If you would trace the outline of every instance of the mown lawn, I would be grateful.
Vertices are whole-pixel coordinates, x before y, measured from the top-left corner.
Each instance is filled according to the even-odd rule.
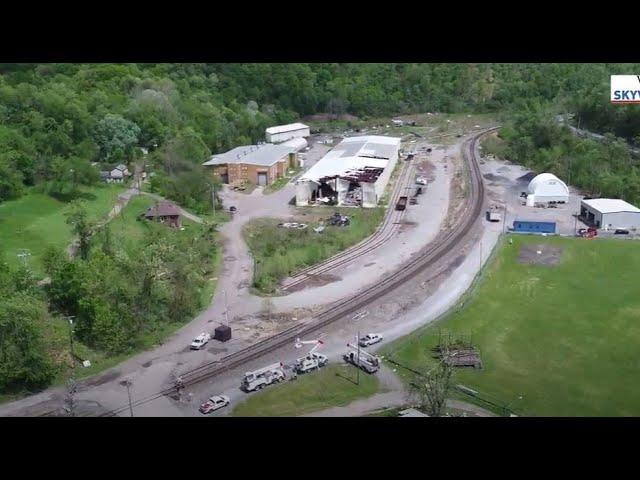
[[[356,372],[354,367],[346,365],[329,365],[316,372],[298,376],[297,380],[271,386],[260,392],[251,394],[247,400],[237,405],[232,412],[233,416],[243,417],[270,416],[296,416],[338,406],[345,406],[357,399],[367,397],[376,393],[379,385],[376,375],[360,374],[360,385],[355,384]]]
[[[21,261],[17,256],[21,248],[30,251],[29,264],[36,273],[42,273],[41,255],[49,245],[63,248],[71,242],[72,238],[71,228],[66,222],[66,214],[69,210],[69,204],[55,199],[45,194],[31,192],[18,199],[0,203],[0,243],[7,262],[14,265]],[[117,196],[127,188],[121,185],[101,185],[84,189],[87,196],[85,203],[90,220],[97,220],[106,216],[116,203]]]
[[[307,223],[308,227],[303,230],[280,228],[276,226],[283,220],[271,219],[258,219],[246,224],[243,233],[255,261],[253,285],[258,292],[269,294],[276,292],[278,282],[302,268],[316,264],[370,236],[376,229],[384,216],[385,210],[381,207],[372,209],[349,208],[315,209],[300,210],[305,214],[292,221]],[[350,217],[350,226],[342,227],[327,226],[322,233],[317,233],[312,229],[325,220],[337,211]]]
[[[386,347],[384,353],[402,363],[424,372],[433,363],[429,350],[436,345],[439,331],[470,335],[481,352],[484,368],[480,370],[457,370],[455,382],[467,386],[523,415],[542,416],[635,416],[640,414],[640,384],[636,380],[640,365],[640,243],[631,241],[549,238],[513,236],[513,245],[505,242],[486,271],[485,276],[464,307],[438,322]],[[529,243],[560,246],[563,250],[559,265],[530,265],[519,263],[517,257],[521,246]]]

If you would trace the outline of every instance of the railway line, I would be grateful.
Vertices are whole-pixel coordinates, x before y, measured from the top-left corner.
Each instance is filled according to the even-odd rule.
[[[354,260],[371,252],[391,239],[399,228],[399,223],[406,211],[396,211],[395,206],[399,198],[411,183],[415,169],[412,160],[404,163],[396,184],[388,203],[388,210],[382,223],[375,232],[364,240],[343,252],[339,253],[320,263],[300,270],[294,275],[280,288],[283,292],[303,283],[314,276],[320,275]]]
[[[481,214],[484,202],[484,187],[476,155],[477,142],[484,135],[494,131],[500,127],[494,127],[475,134],[464,142],[462,152],[469,169],[469,187],[463,214],[458,217],[458,221],[448,229],[442,231],[434,241],[405,264],[402,268],[386,277],[377,284],[362,291],[359,295],[336,302],[315,317],[312,323],[297,325],[244,349],[231,354],[218,360],[206,363],[181,375],[184,387],[188,387],[209,379],[251,361],[291,343],[296,338],[306,336],[361,309],[373,301],[394,290],[426,268],[432,266],[447,253],[456,249],[470,231]],[[154,394],[134,401],[132,406],[138,406],[177,392],[174,384]],[[114,416],[128,410],[129,404],[104,413],[98,416]]]

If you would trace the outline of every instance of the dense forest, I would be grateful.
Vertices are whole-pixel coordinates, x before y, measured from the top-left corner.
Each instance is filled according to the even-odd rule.
[[[99,183],[99,172],[121,163],[144,162],[155,172],[150,188],[194,211],[204,213],[210,208],[210,186],[200,164],[212,153],[264,139],[264,128],[319,113],[351,114],[363,120],[406,113],[495,113],[504,125],[499,137],[486,143],[488,150],[539,171],[550,171],[596,195],[609,195],[640,203],[640,165],[627,144],[640,144],[640,108],[609,104],[609,75],[640,73],[640,65],[606,64],[0,64],[0,203],[36,191],[66,202],[77,202],[85,187]],[[208,272],[196,267],[207,264],[213,241],[209,231],[201,231],[189,241],[151,228],[134,255],[122,247],[122,241],[111,237],[108,228],[94,235],[80,203],[69,220],[80,240],[79,256],[71,261],[61,251],[51,250],[45,256],[46,271],[52,283],[40,289],[28,268],[14,268],[0,260],[0,391],[40,387],[51,381],[56,372],[43,337],[47,317],[76,316],[76,338],[93,348],[112,354],[136,349],[145,330],[193,315],[201,304],[197,297]],[[579,139],[557,121],[557,115],[571,112],[581,127],[606,135],[604,141]]]
[[[525,115],[549,104],[557,111],[575,111],[585,127],[634,140],[640,132],[640,110],[631,106],[611,106],[608,101],[609,74],[639,71],[635,65],[573,64],[16,64],[0,64],[0,201],[18,197],[28,188],[34,186],[60,198],[74,199],[81,185],[98,182],[97,169],[89,166],[92,161],[108,167],[137,158],[141,146],[153,152],[147,161],[160,166],[154,189],[197,210],[205,210],[208,187],[200,172],[200,164],[209,154],[263,139],[265,127],[320,112],[370,117],[415,112],[517,112]]]

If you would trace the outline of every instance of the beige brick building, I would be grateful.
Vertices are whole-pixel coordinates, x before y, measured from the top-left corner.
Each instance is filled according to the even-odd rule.
[[[225,153],[213,155],[209,161],[203,163],[204,167],[209,167],[211,174],[223,183],[233,184],[243,181],[258,185],[268,185],[285,175],[287,170],[298,166],[297,154],[294,148],[284,145],[262,144],[237,147]]]

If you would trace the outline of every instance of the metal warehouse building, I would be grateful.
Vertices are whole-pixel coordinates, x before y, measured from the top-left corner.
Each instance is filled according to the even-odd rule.
[[[567,203],[569,198],[569,190],[566,184],[556,176],[550,173],[542,173],[532,179],[528,186],[527,205],[532,206],[536,203],[550,202]]]
[[[310,137],[310,130],[309,126],[299,123],[270,127],[266,129],[266,141],[270,143],[280,143],[295,138]]]
[[[398,155],[401,139],[383,136],[359,136],[345,138],[304,174],[296,183],[296,206],[324,203],[341,206],[361,206],[365,208],[375,207],[383,193],[398,159]]]
[[[615,229],[617,228],[630,229],[640,228],[640,209],[620,199],[605,199],[601,198],[597,199],[582,200],[581,205],[580,217],[587,223],[603,229]]]

